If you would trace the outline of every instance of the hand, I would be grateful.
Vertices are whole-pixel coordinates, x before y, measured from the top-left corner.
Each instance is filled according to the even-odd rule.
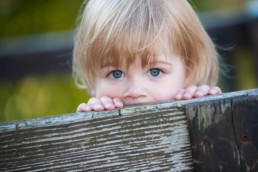
[[[122,108],[123,106],[123,102],[118,98],[111,98],[103,96],[104,97],[98,98],[93,97],[89,99],[88,103],[81,103],[77,108],[77,112],[84,112],[97,111],[112,110],[118,108]]]
[[[200,86],[189,86],[189,87],[185,89],[181,89],[177,94],[176,93],[175,100],[188,100],[188,99],[204,97],[204,96],[211,95],[221,94],[222,92],[220,88],[218,87],[211,87],[207,85],[202,85]]]

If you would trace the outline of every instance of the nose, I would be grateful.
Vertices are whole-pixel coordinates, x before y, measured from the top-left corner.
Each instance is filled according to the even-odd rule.
[[[123,95],[125,99],[138,99],[146,97],[146,89],[145,89],[143,81],[139,78],[134,78],[130,80],[129,80],[126,85],[126,88],[124,92],[124,95]]]

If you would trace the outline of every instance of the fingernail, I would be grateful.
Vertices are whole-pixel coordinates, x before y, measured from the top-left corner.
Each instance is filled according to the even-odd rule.
[[[191,96],[187,93],[186,93],[182,96],[186,98],[190,97]]]
[[[88,105],[84,104],[82,104],[82,108],[84,109],[88,108]]]
[[[214,95],[212,94],[216,94],[215,90],[211,90],[210,93],[210,94]]]
[[[106,109],[111,109],[115,108],[113,104],[107,104],[106,107]]]
[[[119,107],[123,107],[123,104],[120,102],[116,102],[116,106]]]
[[[202,96],[203,94],[201,91],[197,91],[196,94],[198,96]]]

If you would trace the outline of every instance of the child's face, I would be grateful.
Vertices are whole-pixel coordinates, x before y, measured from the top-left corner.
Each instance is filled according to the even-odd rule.
[[[95,87],[92,91],[93,96],[99,98],[105,96],[112,98],[120,98],[126,106],[127,105],[144,103],[153,102],[160,102],[172,100],[177,92],[184,87],[186,78],[185,73],[185,69],[180,57],[173,54],[166,55],[162,54],[154,58],[154,64],[143,67],[140,60],[137,60],[130,65],[129,67],[125,64],[123,64],[117,68],[111,66],[107,66],[100,68],[100,72],[96,77]]]

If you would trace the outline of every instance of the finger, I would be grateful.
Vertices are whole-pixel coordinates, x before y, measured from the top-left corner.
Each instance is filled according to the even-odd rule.
[[[111,110],[115,109],[115,106],[112,99],[108,97],[104,96],[100,98],[100,101],[106,110]]]
[[[218,87],[214,86],[216,87],[212,87],[209,91],[208,94],[213,95],[217,94],[221,94],[222,92],[222,90]]]
[[[123,107],[123,103],[121,99],[117,98],[114,98],[113,101],[116,108],[122,108]]]
[[[77,108],[76,112],[87,112],[92,111],[92,108],[90,106],[85,103],[81,103]]]
[[[193,96],[196,90],[197,90],[197,86],[192,86],[188,87],[183,95],[182,99],[187,100],[193,98]]]
[[[194,97],[197,98],[198,98],[208,95],[209,91],[210,91],[210,87],[207,85],[202,85],[198,87],[194,94]]]
[[[88,102],[88,105],[91,106],[92,110],[97,111],[103,111],[105,109],[100,100],[99,99],[94,97],[95,98],[91,98]]]
[[[180,89],[176,95],[175,95],[174,99],[177,100],[181,100],[183,96],[184,92],[185,94],[185,89],[181,89],[181,91]]]

